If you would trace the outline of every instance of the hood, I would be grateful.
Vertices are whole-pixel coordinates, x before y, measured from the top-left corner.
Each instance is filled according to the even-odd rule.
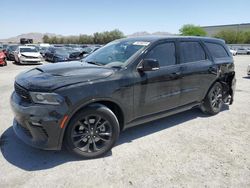
[[[39,57],[40,55],[40,53],[36,52],[21,52],[21,55],[33,57]]]
[[[27,89],[31,91],[50,91],[66,86],[79,83],[88,82],[107,77],[113,74],[114,70],[100,66],[92,65],[78,61],[73,62],[67,62],[45,65],[39,66],[35,68],[20,74],[15,79],[16,83]]]

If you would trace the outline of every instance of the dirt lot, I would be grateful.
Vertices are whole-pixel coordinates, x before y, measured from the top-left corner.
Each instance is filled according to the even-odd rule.
[[[0,187],[98,187],[215,187],[250,187],[250,79],[246,77],[247,66],[250,62],[250,56],[236,56],[235,60],[237,77],[237,88],[235,102],[232,106],[225,106],[220,114],[211,117],[203,115],[199,110],[195,109],[130,129],[122,133],[118,143],[106,157],[93,160],[79,160],[64,150],[59,152],[37,150],[26,145],[15,136],[11,126],[13,117],[9,103],[9,98],[13,88],[14,77],[22,71],[30,68],[33,66],[20,66],[9,63],[7,67],[0,67],[0,106],[1,110],[0,117],[1,121],[0,128],[1,139],[0,144],[1,148],[0,161]]]

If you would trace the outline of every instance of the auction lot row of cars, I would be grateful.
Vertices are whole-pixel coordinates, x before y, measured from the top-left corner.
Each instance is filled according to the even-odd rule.
[[[40,64],[43,60],[55,63],[58,62],[71,61],[75,60],[79,60],[85,57],[91,53],[95,51],[101,47],[101,45],[85,45],[65,44],[67,45],[57,44],[52,45],[48,44],[28,44],[24,45],[16,44],[0,44],[0,65],[6,66],[7,64],[7,60],[12,61],[13,61],[18,64]]]
[[[233,56],[238,55],[250,55],[250,48],[242,47],[234,48],[236,47],[232,48],[234,47],[229,47],[230,51],[231,52]]]

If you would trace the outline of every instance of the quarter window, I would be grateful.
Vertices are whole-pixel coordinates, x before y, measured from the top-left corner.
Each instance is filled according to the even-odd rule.
[[[156,46],[151,50],[149,52],[146,56],[145,59],[154,59],[158,60],[160,66],[162,67],[172,65],[174,65],[176,62],[175,46],[174,42],[166,42],[168,43],[163,43]]]
[[[187,63],[192,62],[201,61],[206,59],[206,55],[205,52],[199,42],[181,42],[180,45],[180,62],[183,63]]]
[[[218,58],[222,58],[227,57],[229,56],[225,49],[222,45],[214,43],[207,42],[205,43],[207,47],[211,53],[213,57]]]

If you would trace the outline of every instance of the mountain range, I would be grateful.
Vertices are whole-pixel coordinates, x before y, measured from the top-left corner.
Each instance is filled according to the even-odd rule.
[[[44,41],[42,40],[44,35],[48,35],[50,37],[56,36],[57,37],[63,37],[63,35],[60,35],[52,33],[47,33],[31,32],[32,33],[27,33],[5,39],[0,39],[0,42],[4,43],[5,42],[18,43],[20,42],[20,38],[29,38],[33,39],[34,44],[35,43],[40,43]],[[133,37],[149,35],[173,35],[173,34],[166,32],[157,32],[151,33],[144,31],[140,32],[136,32],[132,34],[126,36],[129,37]]]
[[[49,37],[58,36],[56,37],[60,37],[63,35],[59,35],[52,33],[46,33],[30,32],[32,33],[28,33],[17,35],[19,36],[12,37],[5,39],[0,39],[0,42],[5,42],[18,43],[20,42],[20,38],[28,38],[33,39],[33,42],[36,43],[42,42],[44,40],[42,40],[44,35],[48,35]]]

